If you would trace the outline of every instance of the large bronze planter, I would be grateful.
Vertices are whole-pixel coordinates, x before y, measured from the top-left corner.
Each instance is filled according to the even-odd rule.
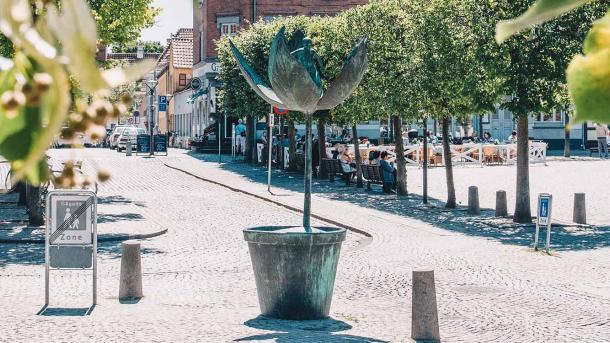
[[[263,315],[272,318],[295,320],[310,320],[328,317],[330,309],[338,261],[342,242],[346,235],[345,229],[328,227],[312,228],[307,233],[303,227],[259,227],[243,230],[244,238],[248,243],[254,271],[260,307]]]

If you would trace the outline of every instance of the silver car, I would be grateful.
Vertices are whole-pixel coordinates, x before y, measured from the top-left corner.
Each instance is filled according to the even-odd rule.
[[[132,146],[134,149],[137,141],[137,135],[144,134],[146,133],[143,128],[129,127],[123,130],[119,137],[117,145],[117,151],[122,151],[126,149],[127,141],[131,141]]]

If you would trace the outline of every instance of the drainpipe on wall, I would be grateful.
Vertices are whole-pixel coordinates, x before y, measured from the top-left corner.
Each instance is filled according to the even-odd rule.
[[[253,0],[252,9],[252,23],[254,23],[256,22],[257,14],[257,5],[256,0]]]

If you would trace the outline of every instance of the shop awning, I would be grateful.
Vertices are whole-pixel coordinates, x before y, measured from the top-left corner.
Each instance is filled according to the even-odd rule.
[[[187,103],[191,103],[195,102],[196,99],[201,96],[208,93],[208,89],[206,88],[201,88],[194,93],[191,96],[187,101]]]

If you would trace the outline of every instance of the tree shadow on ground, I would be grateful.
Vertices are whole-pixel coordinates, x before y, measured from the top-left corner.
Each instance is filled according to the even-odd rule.
[[[4,268],[8,265],[44,265],[45,259],[45,244],[8,244],[0,243],[0,268]],[[122,250],[120,241],[115,241],[111,242],[106,242],[98,243],[98,257],[117,259],[121,258]],[[142,244],[141,253],[143,259],[147,255],[165,254],[166,252],[158,249],[145,247],[147,240],[141,240]]]
[[[144,220],[144,218],[141,214],[137,213],[123,213],[119,214],[99,214],[97,220],[98,224],[105,223],[112,223],[122,221],[135,221]]]
[[[144,203],[140,202],[135,202],[132,200],[121,195],[112,195],[114,196],[110,196],[98,197],[98,204],[134,204],[141,207],[146,207]]]
[[[273,340],[278,343],[297,342],[360,342],[364,343],[369,342],[388,342],[382,340],[366,337],[352,335],[336,334],[339,332],[349,330],[352,326],[344,322],[330,318],[321,320],[301,321],[296,321],[273,319],[262,316],[244,322],[244,325],[253,328],[272,332],[244,337],[233,340],[236,342],[242,342],[266,340]]]
[[[406,197],[399,197],[382,193],[380,186],[373,186],[373,191],[367,191],[363,188],[358,188],[353,185],[348,187],[340,179],[333,182],[326,180],[314,179],[312,189],[313,193],[324,198],[351,203],[364,208],[373,209],[395,215],[418,220],[440,228],[473,236],[482,237],[500,242],[500,243],[527,247],[533,245],[535,230],[534,224],[525,225],[513,223],[510,218],[495,218],[493,209],[482,209],[481,216],[472,216],[467,214],[464,207],[453,210],[444,210],[444,202],[438,199],[429,198],[429,205],[422,205],[422,195],[412,194]],[[559,251],[584,250],[603,248],[610,246],[610,226],[596,227],[557,226],[552,227],[551,249]],[[223,170],[238,174],[253,182],[267,184],[267,169],[261,166],[255,166],[238,161],[221,164]],[[272,185],[275,190],[279,188],[296,192],[303,192],[303,172],[295,173],[273,169]],[[187,154],[204,162],[216,162],[218,157],[190,152]]]

